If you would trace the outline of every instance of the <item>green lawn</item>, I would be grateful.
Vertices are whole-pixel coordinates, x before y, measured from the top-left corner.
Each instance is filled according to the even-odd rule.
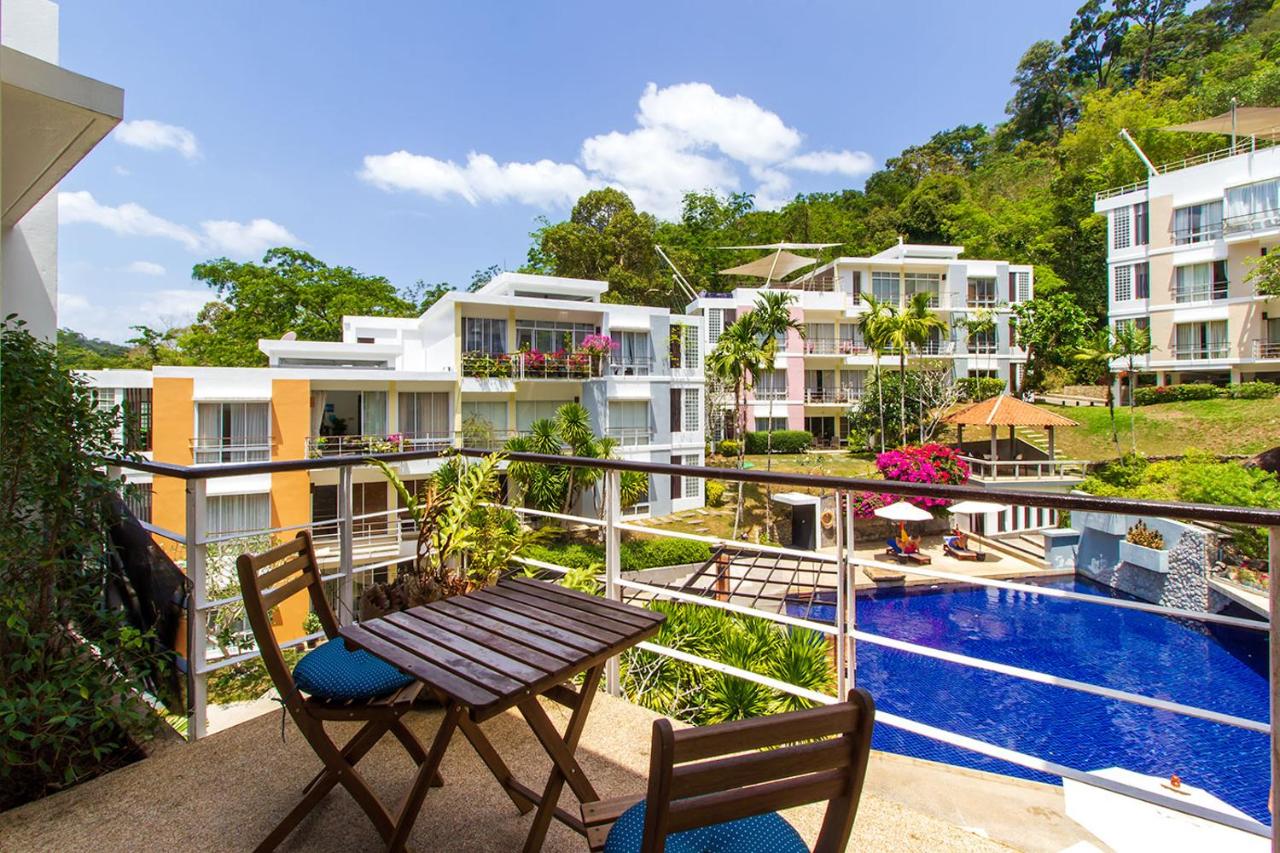
[[[1217,454],[1254,454],[1280,444],[1280,399],[1264,400],[1214,399],[1136,407],[1137,441],[1139,453],[1151,456],[1174,455],[1196,450]],[[1112,440],[1109,414],[1106,407],[1064,407],[1041,405],[1046,409],[1080,422],[1080,427],[1057,429],[1057,454],[1062,457],[1095,460],[1114,458],[1117,450]],[[1118,408],[1116,418],[1122,452],[1129,452],[1131,445],[1129,408]]]

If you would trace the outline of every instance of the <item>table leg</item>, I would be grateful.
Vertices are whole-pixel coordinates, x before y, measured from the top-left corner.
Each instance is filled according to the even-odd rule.
[[[534,801],[520,792],[510,770],[478,725],[463,714],[458,721],[460,730],[506,792],[522,815],[528,813],[534,806]]]
[[[555,815],[561,793],[566,782],[580,801],[586,802],[598,799],[596,792],[574,757],[604,666],[601,664],[588,669],[563,737],[558,732],[535,696],[523,702],[518,707],[535,735],[553,762],[553,767],[547,782],[536,814],[524,847],[525,853],[534,853],[541,849],[551,820]]]
[[[397,853],[403,851],[426,795],[436,774],[463,711],[462,706],[451,702],[447,707],[439,728],[424,761],[420,766],[398,814],[394,831],[388,842],[388,849]]]

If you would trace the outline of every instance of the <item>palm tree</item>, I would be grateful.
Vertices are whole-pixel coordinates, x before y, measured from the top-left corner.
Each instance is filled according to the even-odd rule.
[[[883,352],[888,348],[889,319],[896,313],[896,308],[886,301],[879,300],[870,293],[864,291],[861,295],[867,306],[867,310],[862,316],[859,323],[864,342],[873,354],[874,362],[873,370],[880,427],[879,433],[881,453],[885,452],[883,400],[880,363]]]
[[[708,355],[706,362],[707,369],[717,378],[733,388],[737,423],[736,429],[739,442],[738,467],[742,469],[744,460],[746,421],[746,403],[745,396],[752,378],[761,371],[765,356],[750,313],[737,320],[722,332],[715,347]],[[743,484],[739,481],[733,536],[737,537],[743,509]]]
[[[558,408],[554,418],[535,421],[530,425],[529,434],[510,438],[505,445],[506,451],[561,455],[567,449],[570,455],[591,458],[608,458],[617,444],[610,439],[596,437],[591,427],[589,412],[578,403],[566,403]],[[596,485],[601,475],[596,469],[576,469],[566,466],[513,462],[509,464],[509,477],[522,488],[526,503],[536,509],[569,513],[584,489]]]
[[[764,364],[769,369],[773,369],[778,347],[778,339],[785,336],[791,329],[797,331],[803,340],[806,332],[799,322],[792,317],[790,307],[795,300],[794,294],[777,290],[765,290],[758,293],[754,310],[749,314],[761,343]],[[772,434],[774,427],[774,396],[770,395],[768,409],[766,460],[767,470],[771,471],[772,457]],[[772,496],[772,486],[767,484],[765,508],[766,517],[765,530],[771,538],[774,534],[771,508]]]
[[[1115,408],[1115,399],[1111,377],[1113,361],[1123,356],[1122,350],[1113,342],[1110,328],[1103,328],[1096,331],[1074,354],[1073,359],[1089,366],[1098,372],[1105,374],[1107,381],[1107,403],[1110,414],[1113,441],[1116,447],[1117,457],[1120,453]]]
[[[1134,321],[1117,325],[1115,332],[1114,348],[1119,356],[1125,360],[1129,382],[1129,404],[1131,420],[1131,436],[1132,452],[1136,455],[1138,451],[1136,441],[1136,403],[1135,399],[1137,384],[1136,361],[1138,357],[1148,355],[1152,350],[1152,343],[1149,329],[1138,327]]]
[[[907,424],[905,415],[906,359],[909,350],[922,348],[927,341],[932,331],[945,329],[945,323],[934,314],[930,305],[930,295],[926,293],[916,293],[901,311],[893,311],[885,321],[888,327],[887,337],[892,347],[898,351],[900,367],[899,375],[901,444],[907,444]]]

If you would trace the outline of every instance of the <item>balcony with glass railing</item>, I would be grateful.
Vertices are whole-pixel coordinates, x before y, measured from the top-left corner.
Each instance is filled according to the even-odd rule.
[[[619,447],[627,447],[646,446],[652,443],[652,430],[647,427],[609,427],[606,434],[617,441]]]
[[[484,379],[535,380],[567,380],[578,381],[604,376],[604,358],[596,353],[580,352],[544,354],[536,351],[512,353],[491,353],[480,351],[471,351],[462,354],[462,375],[466,378]]]
[[[1224,223],[1220,221],[1210,222],[1172,229],[1170,235],[1172,242],[1176,245],[1187,245],[1218,240],[1224,235]]]
[[[1217,301],[1228,298],[1229,292],[1229,283],[1225,281],[1216,281],[1174,287],[1174,301],[1179,304],[1187,303]]]
[[[1252,233],[1280,229],[1280,208],[1269,208],[1231,216],[1223,217],[1223,230],[1226,237],[1246,235]]]
[[[861,396],[861,388],[847,388],[843,387],[835,388],[827,387],[823,388],[805,387],[804,400],[806,404],[844,404],[854,402]]]

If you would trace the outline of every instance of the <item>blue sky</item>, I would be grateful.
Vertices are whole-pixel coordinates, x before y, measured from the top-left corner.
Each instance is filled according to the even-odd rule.
[[[891,3],[647,3],[629,8],[601,3],[247,2],[189,3],[61,0],[61,64],[125,88],[126,121],[62,182],[60,210],[61,325],[120,341],[132,323],[179,324],[188,321],[210,292],[190,279],[191,265],[209,257],[257,258],[268,245],[295,242],[330,263],[385,275],[402,287],[420,279],[465,285],[473,270],[495,264],[514,269],[523,262],[536,216],[562,218],[581,189],[618,184],[658,215],[670,214],[683,189],[752,190],[763,204],[775,204],[796,192],[861,187],[867,173],[904,148],[954,124],[1000,121],[1017,59],[1032,40],[1061,37],[1079,0],[992,0],[979,4],[908,0]]]

